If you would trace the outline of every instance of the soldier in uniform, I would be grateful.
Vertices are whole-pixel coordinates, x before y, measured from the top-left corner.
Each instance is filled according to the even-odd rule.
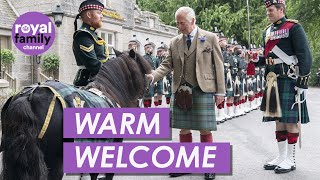
[[[264,169],[269,170],[274,170],[275,173],[286,173],[296,169],[295,152],[295,147],[300,133],[300,124],[305,124],[309,122],[307,107],[305,99],[305,94],[308,87],[308,83],[312,61],[312,57],[305,32],[301,25],[295,20],[290,20],[285,17],[286,7],[284,0],[265,0],[266,12],[271,24],[265,30],[263,35],[265,44],[264,47],[264,57],[259,59],[258,65],[266,64],[266,73],[267,85],[260,109],[264,111],[263,122],[276,121],[276,137],[278,144],[279,155],[273,160],[268,162],[264,165]]]
[[[246,63],[244,60],[242,51],[243,51],[242,47],[243,46],[239,45],[235,47],[234,52],[234,58],[237,59],[236,61],[238,69],[237,68],[236,83],[235,83],[237,87],[235,92],[237,93],[237,97],[235,98],[236,100],[234,101],[235,111],[234,110],[235,116],[240,116],[245,115],[244,109],[242,105],[244,99],[245,91],[244,93],[244,88],[245,82],[244,84],[245,75]]]
[[[108,48],[105,41],[98,36],[95,31],[102,26],[102,12],[104,5],[96,0],[87,0],[82,2],[79,8],[79,13],[76,17],[74,25],[75,25],[75,32],[73,36],[73,51],[76,61],[77,65],[79,69],[74,80],[73,84],[76,86],[86,86],[89,82],[93,81],[94,78],[98,73],[102,63],[106,62],[109,56]],[[81,27],[77,31],[77,20],[80,16],[83,23]]]
[[[149,38],[146,39],[147,43],[144,46],[145,52],[144,59],[146,59],[150,64],[154,71],[156,69],[157,65],[157,61],[158,61],[156,57],[154,56],[153,55],[153,47],[151,43],[150,41],[149,43]],[[156,93],[157,87],[156,89],[157,84],[155,83],[156,84],[151,84],[145,94],[143,100],[145,109],[146,108],[151,107],[152,102],[152,98]],[[155,104],[156,106],[156,103]]]
[[[253,63],[257,62],[257,55],[255,50],[252,44],[250,46],[250,50],[247,55],[247,59],[248,63],[246,71],[248,79],[247,83],[248,89],[248,93],[249,107],[250,111],[255,109],[258,108],[254,105],[255,95],[255,86],[254,86],[256,78],[255,64]]]
[[[228,58],[224,59],[225,71],[227,72],[226,75],[226,97],[227,113],[225,113],[229,116],[229,120],[230,119],[234,117],[234,105],[233,107],[234,101],[234,77],[235,73],[234,69],[233,69],[235,65],[233,57],[233,53],[234,45],[233,38],[230,43],[227,47],[227,57]]]
[[[163,87],[162,85],[163,94],[165,95],[166,99],[166,104],[170,104],[170,100],[172,93],[171,84],[172,86],[172,74],[170,71],[163,79]],[[161,44],[157,49],[157,57],[159,61],[159,65],[156,67],[160,67],[159,66],[162,62],[167,56],[167,52],[168,48],[162,41]],[[157,98],[159,99],[159,105],[161,105],[162,97],[161,95],[161,98]]]
[[[132,49],[136,51],[137,53],[138,49],[138,43],[136,39],[136,35],[133,35],[133,39],[130,40],[128,44],[128,50],[131,50]]]
[[[222,32],[219,37],[219,43],[221,50],[224,61],[224,66],[225,82],[227,82],[227,80],[226,78],[228,73],[230,73],[230,68],[229,70],[230,65],[228,62],[227,44],[227,41],[228,39]],[[223,102],[217,105],[218,112],[217,115],[216,119],[217,123],[222,123],[228,119],[230,119],[230,115],[229,117],[226,113],[225,115],[224,109],[225,105],[225,101],[223,101]],[[226,88],[227,90],[227,83],[225,83]]]

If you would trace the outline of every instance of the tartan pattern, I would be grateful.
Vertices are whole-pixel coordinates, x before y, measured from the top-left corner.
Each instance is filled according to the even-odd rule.
[[[169,85],[168,94],[165,95],[165,97],[171,97],[172,93],[172,77],[170,73],[166,75],[167,80],[169,81],[169,84],[168,87]]]
[[[163,79],[162,79],[158,81],[157,83],[156,90],[155,88],[154,93],[158,93],[158,95],[163,94]]]
[[[277,79],[277,83],[278,85],[280,102],[282,114],[282,116],[279,120],[279,122],[286,123],[298,123],[299,119],[298,106],[297,103],[291,111],[291,107],[295,102],[295,98],[296,92],[294,88],[296,84],[296,80],[291,79],[285,76],[279,76]],[[309,118],[306,101],[305,102],[301,104],[301,124],[305,124],[309,122]],[[263,117],[263,122],[266,122],[278,120],[278,118]],[[266,93],[267,89],[266,87],[265,91]]]
[[[193,105],[191,110],[186,112],[177,107],[174,100],[175,98],[175,94],[172,95],[171,106],[170,110],[171,116],[171,128],[185,129],[196,130],[205,130],[216,131],[217,129],[215,113],[214,98],[213,99],[214,94],[212,93],[206,93],[201,90],[200,87],[195,87],[197,88],[193,88],[192,99],[193,97]]]
[[[75,96],[76,95],[78,95],[82,98],[80,99],[85,101],[84,106],[86,108],[109,108],[110,106],[106,101],[106,100],[88,91],[82,90],[74,87],[74,86],[66,84],[61,82],[51,81],[47,81],[43,84],[53,88],[62,96],[66,103],[68,109],[69,108],[74,108],[73,100]],[[87,138],[79,139],[77,138],[73,141],[78,142],[115,142],[116,140],[117,139],[107,138]]]
[[[106,100],[88,91],[82,90],[74,87],[74,86],[60,82],[54,81],[48,81],[43,84],[53,88],[65,99],[67,107],[72,108],[74,107],[73,100],[72,102],[73,98],[72,96],[76,94],[80,95],[80,96],[85,102],[84,107],[89,108],[98,108],[96,107],[102,108],[106,108],[110,107],[106,101]]]
[[[234,97],[234,91],[232,89],[231,91],[227,90],[226,91],[226,97]]]

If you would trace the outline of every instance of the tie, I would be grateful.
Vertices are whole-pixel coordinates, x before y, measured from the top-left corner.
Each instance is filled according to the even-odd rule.
[[[187,35],[187,43],[188,51],[191,45],[191,35]]]

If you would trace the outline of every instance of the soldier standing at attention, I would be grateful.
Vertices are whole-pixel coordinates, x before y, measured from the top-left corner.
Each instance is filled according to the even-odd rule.
[[[228,38],[221,33],[219,37],[219,44],[221,48],[222,55],[224,60],[224,66],[225,82],[227,82],[227,79],[226,79],[228,75],[230,65],[228,61],[227,44],[227,42]],[[223,102],[217,105],[218,112],[217,113],[216,119],[217,123],[222,123],[227,120],[231,118],[231,117],[226,114],[225,115],[224,109],[225,105],[225,101],[223,101]],[[226,85],[226,90],[227,88],[227,83]],[[230,76],[231,78],[231,75]]]
[[[102,63],[106,62],[109,56],[108,48],[104,40],[98,36],[95,30],[102,27],[102,10],[104,9],[104,5],[97,0],[87,0],[82,2],[79,8],[79,14],[77,15],[74,23],[75,27],[75,32],[73,36],[73,52],[79,69],[74,80],[73,84],[76,86],[86,86],[89,82],[93,81],[94,78],[98,73]],[[80,16],[83,22],[82,26],[77,31],[77,20]]]
[[[286,13],[286,6],[284,0],[265,0],[266,12],[269,20],[272,24],[267,27],[263,35],[265,44],[264,57],[260,59],[257,65],[266,65],[266,76],[267,84],[260,110],[264,111],[263,122],[276,121],[276,131],[275,133],[278,144],[279,154],[274,160],[268,162],[264,165],[264,169],[269,170],[274,170],[275,173],[286,173],[296,169],[295,152],[295,147],[300,133],[300,124],[305,124],[309,122],[309,118],[305,98],[305,94],[308,87],[308,83],[312,61],[312,57],[305,32],[301,25],[295,20],[290,20],[285,17]]]
[[[151,43],[150,41],[149,43],[149,38],[146,39],[147,43],[144,46],[145,51],[145,55],[142,57],[149,62],[153,70],[155,70],[157,65],[157,61],[158,61],[156,57],[152,55],[153,53],[153,47]],[[145,109],[146,108],[151,107],[152,102],[152,98],[157,92],[157,84],[151,84],[148,89],[148,91],[146,91],[143,100]]]

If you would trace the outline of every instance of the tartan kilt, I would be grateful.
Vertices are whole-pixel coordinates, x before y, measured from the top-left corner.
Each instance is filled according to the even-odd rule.
[[[226,97],[234,97],[234,89],[232,88],[233,89],[228,89],[227,86],[227,75],[225,72],[225,85],[226,93]]]
[[[196,130],[205,130],[216,131],[217,129],[215,113],[215,106],[213,93],[206,93],[201,90],[200,87],[192,88],[192,94],[193,102],[192,109],[188,111],[184,111],[175,105],[175,94],[172,95],[170,110],[171,116],[171,128],[185,129]]]
[[[258,88],[257,75],[256,75],[253,80],[253,91],[254,93],[258,92]]]
[[[157,85],[154,90],[154,94],[158,93],[156,94],[161,95],[163,94],[163,80],[162,79],[158,81],[157,84]]]
[[[277,79],[277,83],[279,91],[280,104],[282,113],[282,117],[279,119],[280,118],[263,117],[263,122],[266,122],[278,120],[283,123],[298,123],[299,119],[298,105],[296,104],[292,110],[291,109],[292,106],[295,102],[295,98],[296,92],[294,88],[296,84],[296,80],[294,80],[285,76],[280,75]],[[304,101],[301,105],[301,124],[305,124],[309,122],[309,118],[306,101]],[[265,94],[267,90],[267,86],[264,92]],[[300,98],[303,99],[304,97]]]
[[[149,85],[148,90],[146,90],[144,94],[144,98],[152,98],[154,95],[154,84],[150,84],[152,85]]]
[[[234,91],[232,90],[226,90],[226,97],[234,97]]]

